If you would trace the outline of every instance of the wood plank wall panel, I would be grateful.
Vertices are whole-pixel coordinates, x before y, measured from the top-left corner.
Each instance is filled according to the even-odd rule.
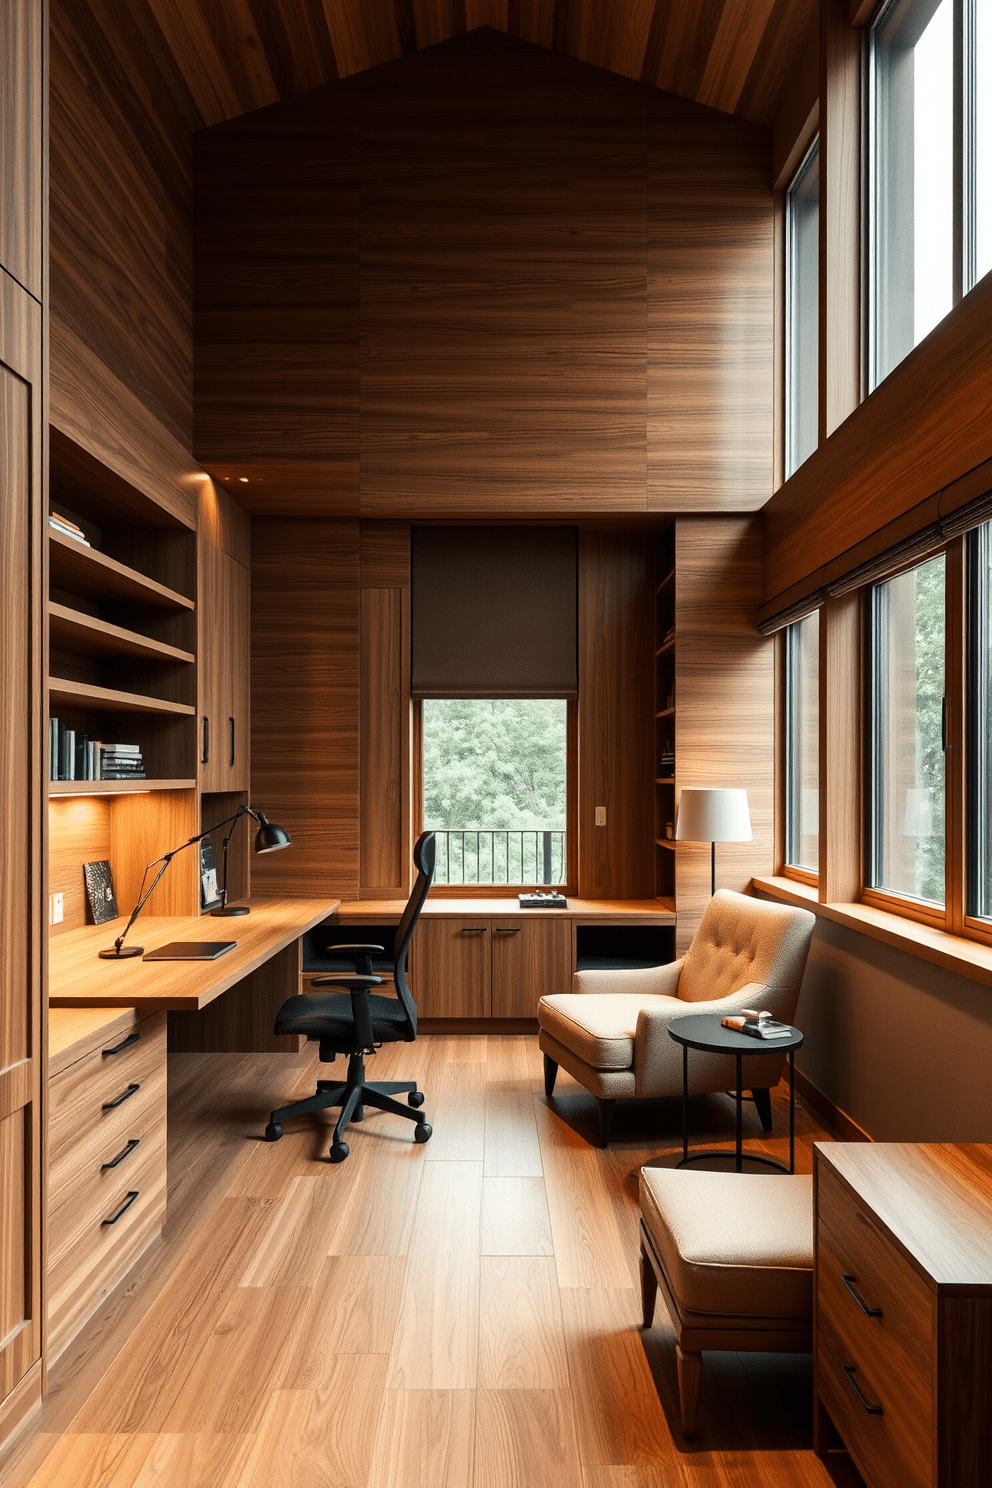
[[[648,278],[648,507],[652,510],[757,510],[772,493],[774,217],[768,132],[656,93],[649,104]]]
[[[363,514],[571,511],[645,510],[645,89],[489,32],[485,40],[453,41],[363,76],[361,87],[361,507]]]
[[[37,300],[42,300],[43,222],[43,43],[46,12],[39,0],[6,0],[0,10],[0,266]]]
[[[148,41],[130,7],[107,0],[52,0],[50,36],[50,277],[52,354],[57,357],[63,328],[79,339],[118,382],[124,385],[183,448],[192,448],[191,133],[195,119],[163,70],[163,52]],[[114,407],[101,403],[99,387],[79,389],[86,408],[104,410],[113,421]],[[53,417],[61,428],[60,387],[53,385]]]
[[[774,871],[774,640],[756,632],[753,619],[761,596],[762,534],[760,518],[689,517],[676,519],[676,802],[683,787],[744,787],[748,794],[753,842],[717,845],[717,886],[744,892],[752,876]],[[676,852],[677,954],[681,956],[691,941],[710,896],[710,852],[708,846],[679,843]]]
[[[330,894],[347,900],[359,896],[359,739],[360,705],[359,594],[359,522],[255,519],[252,523],[252,643],[251,666],[252,790],[254,798],[265,802],[266,815],[286,828],[293,840],[289,850],[254,858],[252,877],[253,892]]]
[[[578,893],[581,898],[650,898],[653,894],[652,802],[653,700],[652,665],[654,555],[655,533],[590,531],[580,533],[579,598],[579,632]],[[595,806],[607,807],[607,827],[595,827]]]
[[[195,154],[196,283],[196,452],[222,482],[258,511],[270,509],[269,491],[292,489],[295,514],[358,511],[359,218],[358,88],[351,82],[275,109],[266,109],[199,136]]]
[[[989,367],[992,363],[992,276],[987,275],[924,341],[857,408],[774,496],[764,511],[766,541],[764,593],[767,602],[795,585],[816,589],[822,567],[992,456]]]
[[[361,740],[360,815],[360,861],[361,897],[404,898],[409,891],[412,874],[411,767],[411,710],[409,693],[410,571],[410,529],[406,523],[360,523]]]

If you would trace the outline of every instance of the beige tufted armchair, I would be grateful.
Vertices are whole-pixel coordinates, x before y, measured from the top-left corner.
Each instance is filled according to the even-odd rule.
[[[770,1012],[785,1023],[793,1020],[816,917],[808,911],[721,890],[710,901],[691,945],[682,960],[664,966],[628,971],[581,971],[574,974],[572,993],[544,996],[538,1005],[539,1043],[544,1055],[546,1095],[551,1097],[560,1065],[599,1100],[600,1145],[607,1148],[616,1099],[674,1097],[682,1094],[682,1050],[667,1034],[669,1022],[693,1013],[733,1013],[749,1007]],[[770,1088],[778,1084],[784,1059],[767,1056],[743,1060],[743,1084],[753,1095],[765,1131],[771,1130]],[[733,1057],[694,1052],[689,1061],[689,1094],[722,1091],[737,1083]]]

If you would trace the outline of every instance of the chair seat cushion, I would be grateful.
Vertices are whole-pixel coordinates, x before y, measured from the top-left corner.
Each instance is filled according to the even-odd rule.
[[[294,1034],[323,1039],[341,1039],[346,1047],[354,1038],[351,997],[348,992],[323,996],[302,995],[291,998],[280,1008],[275,1025],[276,1035]],[[406,1020],[402,1004],[395,998],[371,994],[368,998],[375,1042],[399,1041],[406,1037]]]
[[[640,1174],[640,1199],[642,1215],[678,1307],[697,1314],[740,1317],[775,1318],[808,1326],[812,1315],[813,1239],[812,1176],[691,1171],[644,1167]]]
[[[541,997],[538,1009],[539,1025],[557,1041],[582,1059],[584,1063],[597,1070],[611,1071],[632,1069],[634,1062],[634,1040],[639,1012],[645,1007],[678,1005],[678,999],[641,993],[585,994],[564,993]]]

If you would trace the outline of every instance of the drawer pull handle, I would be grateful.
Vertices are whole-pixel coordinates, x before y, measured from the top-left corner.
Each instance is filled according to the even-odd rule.
[[[855,1366],[842,1366],[843,1371],[858,1400],[867,1413],[880,1416],[884,1413],[882,1406],[870,1404],[864,1396],[854,1378],[856,1371]]]
[[[115,1224],[123,1215],[139,1196],[139,1191],[129,1191],[125,1201],[121,1207],[114,1216],[101,1221],[102,1226],[107,1226]]]
[[[102,1170],[106,1170],[116,1168],[125,1158],[129,1156],[140,1143],[140,1139],[131,1139],[118,1155],[113,1159],[101,1165]]]
[[[139,1091],[141,1085],[137,1083],[131,1083],[123,1093],[114,1100],[103,1105],[102,1110],[112,1110],[117,1108]]]
[[[468,935],[480,935],[486,933],[487,927],[481,926],[479,927],[462,927],[460,933]]]
[[[497,933],[504,934],[512,934],[521,933],[522,926],[504,927],[497,927]]]
[[[859,1294],[854,1284],[856,1278],[851,1275],[842,1274],[842,1280],[862,1311],[869,1317],[882,1318],[882,1309],[870,1307]]]
[[[122,1042],[116,1046],[102,1050],[103,1056],[112,1056],[120,1053],[133,1045],[140,1040],[141,1035],[138,1031],[130,1035]]]

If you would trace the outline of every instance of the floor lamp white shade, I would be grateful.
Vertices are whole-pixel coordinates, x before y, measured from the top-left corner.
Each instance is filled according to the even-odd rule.
[[[742,788],[683,788],[680,794],[675,835],[677,840],[711,843],[711,893],[715,891],[715,843],[720,842],[740,842],[753,840],[746,790]]]

